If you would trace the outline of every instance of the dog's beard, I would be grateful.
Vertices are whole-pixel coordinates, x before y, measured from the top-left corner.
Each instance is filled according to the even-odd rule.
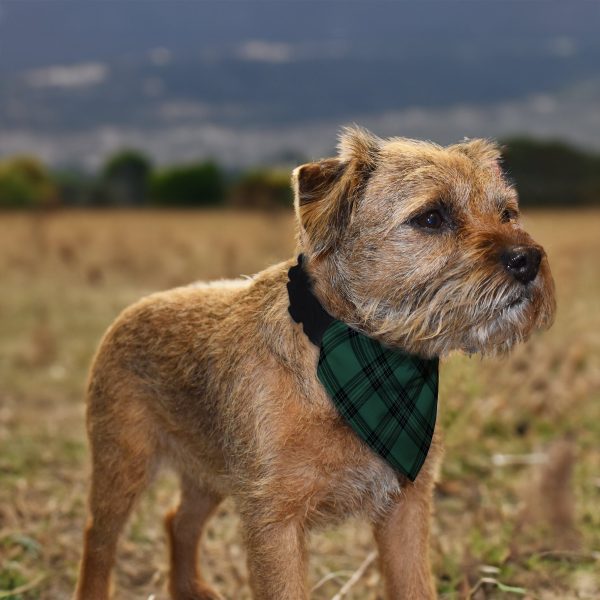
[[[479,324],[467,329],[464,342],[459,349],[471,354],[478,353],[489,355],[508,353],[516,344],[524,341],[528,338],[535,327],[535,317],[532,321],[531,313],[535,311],[531,298],[527,295],[523,295],[523,297],[515,300],[509,300],[503,307],[499,308],[495,316],[484,315],[488,318],[482,318]]]
[[[497,355],[507,353],[517,344],[526,340],[534,330],[547,327],[551,324],[555,310],[553,283],[548,271],[544,270],[536,281],[525,287],[502,274],[495,275],[481,274],[479,278],[475,277],[454,279],[448,278],[434,289],[427,287],[412,290],[409,296],[413,301],[402,300],[393,306],[388,303],[372,303],[367,308],[364,322],[376,325],[371,334],[385,343],[425,357],[443,356],[458,349],[471,354]]]

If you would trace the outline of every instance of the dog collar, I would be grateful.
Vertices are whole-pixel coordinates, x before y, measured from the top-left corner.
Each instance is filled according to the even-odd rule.
[[[431,444],[436,420],[438,388],[438,358],[426,359],[387,347],[331,316],[322,306],[312,291],[312,285],[308,274],[303,267],[303,254],[298,257],[298,264],[289,269],[287,286],[290,305],[288,310],[293,320],[302,325],[304,333],[320,351],[317,368],[317,376],[332,401],[346,422],[370,448],[413,482],[416,478],[424,462]]]

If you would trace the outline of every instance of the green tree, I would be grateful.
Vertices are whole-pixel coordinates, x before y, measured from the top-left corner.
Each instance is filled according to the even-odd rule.
[[[600,203],[600,156],[570,146],[560,141],[544,141],[525,138],[516,138],[505,141],[504,166],[507,173],[516,183],[522,206],[582,206]]]
[[[59,197],[55,183],[45,167],[39,160],[28,156],[16,156],[0,162],[0,207],[7,208],[51,207],[59,204]]]
[[[214,162],[204,162],[165,169],[153,175],[151,182],[151,198],[156,204],[166,206],[214,206],[222,204],[224,200],[226,188],[224,175],[219,167]]]
[[[136,150],[127,149],[119,152],[108,159],[103,169],[102,176],[102,187],[106,203],[127,206],[141,206],[147,202],[148,190],[152,167],[151,162],[144,154]]]
[[[265,209],[289,207],[293,204],[293,196],[290,181],[290,173],[284,170],[274,169],[260,169],[245,172],[237,181],[233,187],[229,201],[231,205],[240,208],[258,208]]]
[[[98,185],[97,178],[78,169],[73,168],[71,169],[53,170],[52,175],[56,185],[61,202],[64,206],[89,207],[93,206],[95,203],[94,191]]]

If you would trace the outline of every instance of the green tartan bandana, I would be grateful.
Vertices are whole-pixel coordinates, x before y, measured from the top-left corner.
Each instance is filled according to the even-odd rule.
[[[296,323],[302,323],[304,332],[320,350],[317,371],[318,378],[346,422],[363,441],[394,468],[414,482],[426,458],[433,435],[437,410],[438,380],[438,359],[425,359],[388,347],[335,319],[326,312],[312,292],[310,278],[302,266],[303,256],[299,255],[298,263],[288,271],[289,312]]]

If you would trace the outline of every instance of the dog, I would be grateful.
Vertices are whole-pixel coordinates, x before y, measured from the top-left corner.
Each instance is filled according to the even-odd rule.
[[[393,467],[355,434],[341,416],[315,373],[320,351],[289,313],[288,272],[297,260],[292,258],[246,279],[201,283],[154,294],[126,309],[106,332],[94,359],[87,389],[87,423],[92,462],[89,514],[76,596],[77,600],[106,600],[118,536],[138,498],[163,460],[173,466],[181,476],[180,505],[165,518],[170,546],[169,592],[174,600],[215,600],[223,597],[208,585],[199,570],[199,541],[205,523],[225,496],[232,496],[241,519],[252,592],[259,600],[302,600],[308,598],[306,534],[311,528],[338,522],[354,514],[372,522],[387,599],[427,600],[437,597],[428,556],[432,493],[442,449],[438,426],[423,465],[413,482]],[[500,148],[490,140],[474,139],[447,146],[401,138],[382,139],[356,126],[341,131],[338,156],[300,166],[292,174],[298,230],[298,247],[316,299],[329,315],[380,344],[429,360],[455,352],[503,354],[534,332],[551,324],[555,310],[554,287],[546,255],[519,224],[518,194],[502,172]]]

